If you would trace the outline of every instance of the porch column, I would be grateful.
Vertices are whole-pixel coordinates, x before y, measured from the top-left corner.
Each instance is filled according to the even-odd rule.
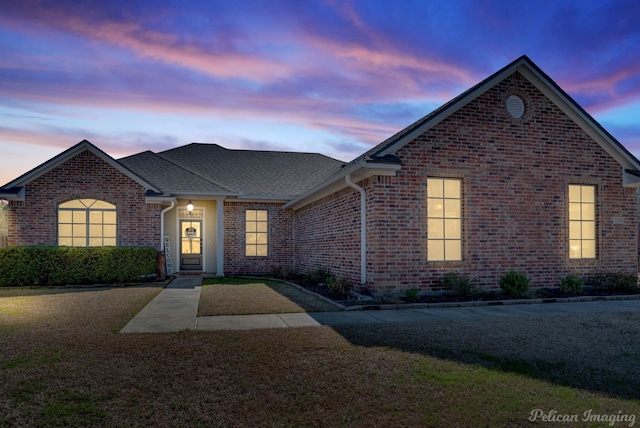
[[[219,277],[224,276],[224,198],[216,198],[217,218],[217,258],[216,256],[217,266],[216,272]]]

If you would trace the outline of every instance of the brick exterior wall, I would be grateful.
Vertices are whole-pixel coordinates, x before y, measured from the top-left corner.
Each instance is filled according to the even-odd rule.
[[[440,277],[453,270],[468,276],[485,288],[497,288],[498,278],[512,269],[524,272],[532,278],[531,287],[556,286],[559,277],[569,274],[586,275],[597,271],[636,272],[638,256],[638,221],[635,190],[622,187],[622,167],[567,116],[518,73],[508,78],[471,102],[398,151],[403,167],[394,177],[374,177],[361,184],[367,190],[368,287],[378,291],[398,291],[412,287],[425,291],[438,290]],[[348,189],[295,212],[295,241],[297,268],[326,267],[357,280],[359,269],[359,203],[356,193]],[[427,262],[426,179],[431,176],[461,178],[463,194],[463,260],[459,262]],[[568,184],[588,184],[596,186],[597,258],[593,260],[570,260],[568,245]],[[526,110],[523,118],[515,119],[505,110],[506,98],[514,93],[525,101]]]
[[[304,274],[320,269],[328,270],[334,275],[347,278],[354,283],[359,284],[360,277],[360,194],[351,188],[346,188],[300,209],[295,212],[294,228],[295,244],[295,271]]]
[[[224,201],[224,271],[226,275],[271,273],[274,267],[280,267],[293,268],[292,223],[292,212],[281,208],[284,203],[239,202],[234,201]],[[268,257],[246,257],[245,252],[245,210],[268,210]]]
[[[145,193],[146,189],[88,150],[85,150],[62,164],[44,174],[25,186],[25,202],[13,201],[9,203],[9,222],[8,242],[10,246],[27,245],[57,245],[58,215],[57,217],[58,204],[74,199],[85,198],[99,199],[116,205],[117,213],[117,244],[123,246],[148,246],[160,248],[160,206],[145,204]]]
[[[367,287],[378,292],[399,291],[416,286],[422,291],[439,290],[439,280],[452,270],[472,278],[480,287],[497,288],[498,279],[512,268],[530,275],[532,287],[555,286],[560,277],[572,273],[583,276],[599,271],[636,273],[638,262],[638,223],[636,190],[622,187],[622,167],[555,105],[517,72],[397,151],[403,167],[392,177],[373,177],[359,183],[367,192]],[[282,209],[282,203],[224,201],[224,270],[226,274],[249,274],[270,273],[274,267],[288,267],[302,274],[322,267],[357,284],[360,279],[360,195],[349,187],[295,211]],[[161,206],[144,203],[144,188],[87,150],[26,185],[26,201],[9,203],[9,245],[57,245],[57,204],[73,199],[94,198],[116,204],[118,219],[118,244],[159,246]],[[463,234],[463,256],[460,262],[427,262],[427,177],[462,178]],[[597,258],[592,260],[569,260],[568,237],[568,184],[588,184],[596,187]],[[247,209],[269,211],[269,257],[245,257],[245,213]],[[525,116],[516,120],[505,109],[506,98],[514,93],[525,101]]]

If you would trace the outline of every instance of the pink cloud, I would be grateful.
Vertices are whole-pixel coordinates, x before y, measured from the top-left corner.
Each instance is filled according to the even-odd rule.
[[[32,7],[29,12],[19,9],[12,10],[18,17],[30,22],[37,21],[38,27],[26,26],[5,17],[2,21],[5,26],[20,32],[37,33],[48,32],[42,28],[45,22],[46,27],[73,34],[95,42],[127,48],[141,58],[149,58],[169,64],[186,68],[219,78],[239,78],[262,82],[267,82],[287,76],[293,72],[291,66],[282,61],[260,54],[228,50],[224,51],[205,48],[199,45],[181,42],[175,34],[145,29],[140,23],[130,21],[118,22],[107,19],[92,19],[88,16],[70,14],[64,9]]]
[[[562,85],[567,89],[565,90],[583,93],[588,95],[593,94],[605,93],[612,96],[617,95],[616,90],[616,86],[621,82],[627,79],[638,76],[640,75],[640,64],[634,64],[634,66],[611,73],[605,73],[597,77],[580,81],[567,81]]]
[[[40,147],[63,149],[69,148],[69,136],[52,134],[48,132],[43,133],[38,131],[23,129],[0,127],[0,141],[7,141],[14,145],[16,144]]]
[[[4,143],[5,147],[19,145],[27,150],[23,153],[33,153],[41,148],[56,149],[62,151],[85,139],[97,144],[104,151],[115,157],[124,156],[146,150],[163,150],[174,146],[180,143],[167,136],[157,135],[148,135],[140,133],[101,133],[80,129],[48,127],[43,127],[36,129],[25,129],[0,127],[0,142]]]
[[[262,84],[305,75],[347,82],[364,89],[368,100],[411,95],[425,94],[419,82],[441,82],[442,77],[458,86],[476,84],[477,78],[462,67],[450,62],[417,55],[413,52],[407,52],[387,38],[366,26],[350,3],[339,3],[337,7],[339,14],[346,18],[370,42],[366,44],[342,40],[335,40],[306,31],[295,36],[272,33],[263,33],[251,41],[244,42],[251,47],[242,51],[231,47],[235,42],[225,43],[226,49],[212,49],[213,41],[204,47],[202,41],[198,43],[185,43],[176,34],[146,29],[141,23],[129,20],[121,22],[76,14],[67,14],[65,10],[34,8],[28,19],[43,23],[52,28],[79,36],[87,40],[128,49],[140,58],[146,58],[198,72],[220,79],[244,79]],[[259,54],[247,51],[266,44],[270,38],[274,44],[288,47],[289,63],[278,59],[272,50]],[[6,23],[18,31],[43,31],[29,27]],[[393,86],[382,84],[380,77],[394,82]]]

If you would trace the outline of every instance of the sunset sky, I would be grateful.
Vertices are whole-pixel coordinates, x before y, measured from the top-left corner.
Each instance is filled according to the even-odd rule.
[[[557,0],[528,2],[477,0],[428,1],[424,0],[318,0],[128,1],[0,0],[0,186],[86,138],[115,158],[147,150],[159,151],[193,142],[214,143],[230,148],[319,152],[346,162],[423,116],[522,55],[527,55],[631,152],[640,158],[640,2],[636,0],[614,1]]]

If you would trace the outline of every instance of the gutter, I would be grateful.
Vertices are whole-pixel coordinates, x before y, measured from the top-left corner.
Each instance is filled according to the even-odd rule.
[[[401,168],[399,161],[395,162],[384,161],[379,159],[372,160],[364,160],[348,165],[342,170],[314,187],[303,194],[292,199],[282,207],[286,209],[291,208],[295,210],[298,208],[344,188],[341,184],[343,177],[354,176],[355,181],[360,181],[375,175],[386,176],[394,176],[397,170]]]
[[[160,248],[162,252],[166,249],[164,247],[165,223],[165,213],[169,211],[175,207],[176,202],[174,198],[173,200],[171,200],[170,206],[162,210],[160,214],[161,219],[161,232],[160,236],[161,242]]]
[[[361,234],[361,284],[365,285],[367,281],[367,273],[366,269],[367,261],[366,253],[367,247],[366,220],[367,219],[366,212],[366,191],[361,187],[355,184],[351,179],[351,174],[347,174],[345,177],[345,181],[348,186],[358,191],[360,194]]]
[[[12,188],[0,188],[0,200],[15,201],[25,201],[25,191],[24,187],[14,187]]]

